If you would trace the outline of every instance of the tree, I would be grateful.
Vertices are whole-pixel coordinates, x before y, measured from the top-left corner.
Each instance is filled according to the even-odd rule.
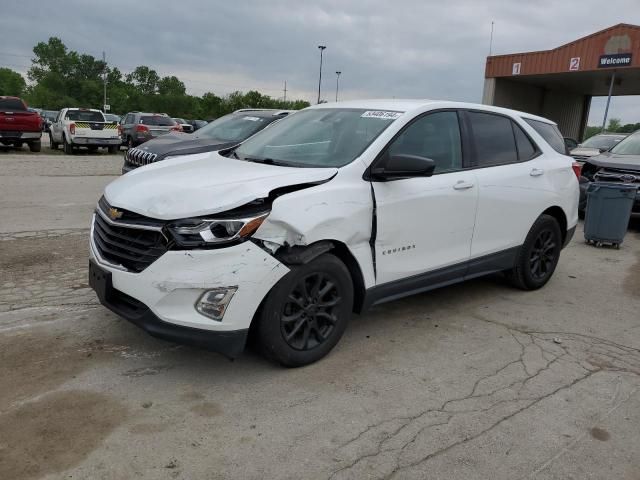
[[[14,71],[8,68],[0,68],[0,96],[4,95],[9,96],[22,96],[26,86],[26,82],[20,73]]]
[[[607,131],[612,132],[617,132],[620,127],[621,127],[621,123],[620,119],[616,118],[610,118],[608,126]]]

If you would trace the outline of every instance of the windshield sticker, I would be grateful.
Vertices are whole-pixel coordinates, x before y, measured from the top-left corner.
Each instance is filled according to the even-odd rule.
[[[394,120],[400,117],[402,114],[401,112],[387,111],[365,111],[361,116],[361,118],[376,118],[386,120]]]
[[[257,122],[255,121],[260,121],[260,118],[258,117],[250,116],[246,116],[242,118],[245,120],[252,121]]]

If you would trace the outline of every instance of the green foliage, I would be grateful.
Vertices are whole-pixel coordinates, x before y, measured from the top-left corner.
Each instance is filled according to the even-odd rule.
[[[611,118],[607,127],[605,131],[609,133],[631,133],[640,130],[640,123],[622,125],[620,119],[615,118]],[[585,140],[593,136],[602,132],[602,128],[594,126],[588,126],[586,129],[584,139]]]
[[[46,42],[40,42],[33,49],[34,57],[27,77],[33,82],[25,91],[24,79],[17,74],[22,81],[20,93],[25,95],[28,104],[47,109],[58,109],[72,106],[102,108],[103,94],[103,74],[107,77],[107,103],[111,105],[111,112],[122,114],[132,111],[162,112],[177,117],[210,119],[219,117],[240,108],[262,108],[299,109],[309,106],[309,102],[298,100],[285,102],[254,91],[243,93],[238,91],[222,97],[208,91],[201,97],[187,95],[184,83],[175,76],[160,77],[156,71],[146,66],[138,66],[130,73],[124,74],[117,68],[106,65],[92,56],[68,50],[59,38],[52,37]],[[0,95],[4,89],[3,70],[9,69],[0,69]]]
[[[609,132],[617,132],[620,127],[621,127],[621,123],[620,119],[616,118],[611,118],[608,125],[607,130]]]
[[[24,90],[26,86],[26,83],[22,75],[8,68],[0,68],[0,96],[22,96]]]

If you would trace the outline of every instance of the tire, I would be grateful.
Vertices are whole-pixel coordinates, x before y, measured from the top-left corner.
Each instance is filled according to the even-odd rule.
[[[57,144],[59,143],[54,142],[52,134],[49,131],[49,144],[51,149],[53,150],[57,150],[59,145]]]
[[[68,143],[65,136],[63,136],[63,150],[65,154],[72,155],[74,154],[74,150],[72,144]]]
[[[128,136],[130,137],[127,137],[127,142],[126,144],[128,149],[134,148],[135,146],[132,137]]]
[[[40,152],[41,152],[41,141],[39,140],[37,141],[28,143],[28,145],[30,152],[35,152],[33,153]]]
[[[558,262],[562,245],[562,236],[559,224],[556,219],[548,215],[541,215],[533,224],[518,254],[514,268],[507,272],[507,276],[516,287],[525,290],[532,290],[539,289],[547,283],[553,274]]]
[[[258,318],[257,339],[264,354],[269,359],[287,367],[299,367],[315,362],[329,353],[341,338],[347,326],[353,307],[353,284],[348,269],[338,258],[330,254],[323,254],[307,264],[293,267],[271,290],[263,303]]]
[[[98,148],[98,146],[89,146],[87,147],[89,152],[93,153],[97,152]]]
[[[107,149],[109,154],[116,154],[118,150],[118,146],[109,146]]]

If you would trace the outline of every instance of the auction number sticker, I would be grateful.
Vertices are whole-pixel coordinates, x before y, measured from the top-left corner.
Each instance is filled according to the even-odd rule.
[[[242,118],[245,120],[252,121],[257,122],[255,121],[260,121],[260,118],[258,117],[250,116],[246,116]]]
[[[386,120],[394,120],[400,117],[402,114],[401,112],[387,111],[365,111],[361,116],[361,118],[376,118]]]

